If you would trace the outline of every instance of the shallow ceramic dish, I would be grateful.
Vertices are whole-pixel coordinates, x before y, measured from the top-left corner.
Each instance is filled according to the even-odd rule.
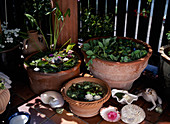
[[[30,124],[30,122],[31,118],[29,113],[25,112],[17,112],[15,113],[11,116],[8,118],[8,124]]]
[[[130,104],[134,101],[137,101],[138,100],[138,96],[128,93],[128,91],[124,90],[112,89],[111,93],[112,91],[112,97],[117,99],[118,102],[122,104]],[[120,94],[121,96],[123,98],[120,98]]]
[[[144,110],[140,107],[136,105],[132,104],[128,104],[130,105],[125,105],[121,110],[121,120],[126,123],[131,124],[136,124],[140,123],[144,120],[146,116]]]

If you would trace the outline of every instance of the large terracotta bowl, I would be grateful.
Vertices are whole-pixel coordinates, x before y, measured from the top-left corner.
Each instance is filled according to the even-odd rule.
[[[104,103],[110,98],[111,94],[111,90],[107,83],[101,80],[96,78],[84,77],[78,77],[80,78],[76,78],[70,81],[66,84],[65,85],[61,90],[61,92],[64,98],[69,104],[70,110],[75,114],[81,117],[91,117],[97,115],[99,113],[99,109],[103,106],[103,102]],[[106,92],[106,95],[102,98],[98,100],[94,101],[88,102],[79,101],[72,99],[66,95],[68,88],[74,83],[85,82],[83,81],[87,81],[96,83],[102,86]]]
[[[39,94],[49,90],[55,90],[59,91],[62,87],[64,82],[68,81],[69,80],[78,76],[79,76],[80,72],[80,68],[81,62],[79,55],[77,53],[77,55],[79,58],[77,65],[72,68],[71,68],[68,70],[58,72],[54,73],[49,73],[37,72],[25,65],[23,66],[26,68],[29,78],[30,82],[30,86],[33,92],[37,94]],[[25,59],[26,62],[31,56],[35,54],[34,52],[33,54],[32,54]]]
[[[140,77],[141,72],[144,70],[148,63],[148,61],[152,54],[152,51],[151,46],[144,42],[140,40],[135,39],[126,37],[116,37],[119,39],[126,39],[131,40],[134,42],[136,42],[142,44],[147,48],[148,52],[148,54],[144,57],[134,61],[128,62],[118,62],[108,61],[100,59],[97,58],[93,59],[93,63],[90,67],[90,70],[94,76],[108,83],[111,88],[116,88],[120,89],[129,90],[132,86],[133,82]],[[87,62],[90,60],[86,58],[88,57],[84,51],[82,51],[85,58],[85,61]],[[89,39],[89,40],[85,42],[89,42],[90,40],[94,40],[99,39],[104,37],[100,37],[98,38]]]

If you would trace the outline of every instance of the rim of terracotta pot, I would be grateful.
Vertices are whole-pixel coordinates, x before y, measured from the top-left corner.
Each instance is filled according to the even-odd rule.
[[[0,53],[10,52],[11,51],[19,47],[21,45],[19,44],[17,45],[12,48],[5,50],[1,51]]]
[[[159,50],[159,54],[160,53],[162,57],[169,61],[170,61],[170,58],[165,52],[166,49],[170,49],[170,45],[164,45],[166,46],[162,46]]]
[[[37,72],[30,68],[24,63],[24,67],[25,69],[40,75],[49,75],[47,74],[53,75],[54,74],[55,75],[57,73],[65,73],[63,72],[67,73],[70,73],[78,68],[80,68],[81,62],[81,61],[80,57],[78,53],[74,51],[74,52],[78,57],[78,63],[73,67],[67,70],[58,72],[53,72],[47,73],[41,72]],[[26,57],[24,61],[26,61],[32,56],[38,53],[39,52],[35,52]]]
[[[106,102],[110,97],[111,95],[111,90],[108,84],[104,81],[97,78],[87,77],[78,77],[80,78],[76,78],[71,80],[67,83],[61,88],[61,93],[63,96],[63,97],[69,104],[78,105],[84,106],[85,105],[92,106],[97,104]],[[103,82],[101,83],[105,85],[105,89],[107,89],[106,95],[102,98],[98,100],[94,101],[90,101],[88,102],[75,100],[67,96],[66,93],[67,91],[65,89],[66,85],[70,85],[74,83],[80,83],[76,81],[78,80],[82,80],[81,82],[85,81],[89,81],[90,80],[92,82],[97,83],[98,81]],[[92,80],[96,80],[97,81],[92,81]]]
[[[121,37],[117,36],[118,39],[124,39],[131,40],[144,45],[148,50],[148,52],[146,56],[137,60],[136,60],[129,62],[117,62],[105,60],[97,58],[94,58],[97,60],[101,62],[104,62],[108,64],[108,65],[111,64],[115,64],[126,65],[130,63],[132,64],[136,64],[142,62],[140,61],[148,60],[151,56],[153,51],[150,45],[142,41],[142,40],[130,38],[128,37]],[[92,38],[84,42],[86,43],[90,41],[91,40],[96,40],[102,38],[108,38],[111,36],[107,36],[103,37],[100,37]],[[84,52],[86,51],[81,50],[86,57],[88,55]],[[82,46],[83,48],[83,45]]]

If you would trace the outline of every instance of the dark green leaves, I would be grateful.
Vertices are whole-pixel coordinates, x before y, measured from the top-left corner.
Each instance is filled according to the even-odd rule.
[[[88,50],[87,52],[86,50],[86,54],[90,56],[94,55],[94,54],[92,50]]]
[[[97,57],[98,58],[111,61],[120,62],[128,62],[139,59],[140,58],[146,56],[147,52],[145,46],[141,44],[131,41],[133,40],[122,39],[118,39],[115,37],[112,37],[108,38],[103,38],[96,40],[92,40],[87,43],[84,44],[82,50],[86,51],[86,54],[89,56],[87,57],[93,59]],[[88,65],[92,64],[92,61],[91,61],[86,64]]]
[[[68,15],[70,18],[70,9],[67,9],[66,14],[65,12],[64,17],[66,17]]]

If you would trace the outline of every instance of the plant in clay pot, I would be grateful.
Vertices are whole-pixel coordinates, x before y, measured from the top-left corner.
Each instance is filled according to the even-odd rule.
[[[61,90],[63,97],[69,104],[69,106],[72,112],[77,115],[83,117],[91,117],[97,115],[99,112],[99,110],[106,101],[110,98],[111,94],[111,90],[108,85],[108,84],[101,80],[96,78],[84,77],[80,77],[69,81],[69,82],[65,84]]]
[[[15,74],[16,74],[16,70],[18,70],[20,65],[22,61],[21,60],[21,55],[20,42],[22,41],[20,29],[18,28],[12,29],[8,28],[8,22],[3,22],[1,25],[1,19],[0,21],[0,66],[0,71],[4,72],[9,75],[12,76]]]
[[[2,114],[6,109],[6,107],[10,99],[10,93],[8,89],[11,88],[10,83],[11,85],[11,81],[8,76],[7,76],[1,72],[0,73],[0,114]]]
[[[82,51],[85,57],[86,63],[88,67],[94,76],[103,80],[107,82],[111,88],[116,88],[128,90],[130,89],[134,81],[139,77],[141,73],[147,65],[148,61],[148,60],[152,54],[152,50],[150,46],[142,41],[126,37],[97,37],[99,38],[94,38],[87,41],[83,44]]]
[[[47,47],[47,50],[32,54],[25,59],[25,66],[27,70],[30,80],[30,84],[33,91],[38,94],[48,90],[59,90],[61,87],[63,82],[64,82],[74,77],[79,75],[80,71],[80,65],[81,61],[80,60],[79,55],[72,50],[75,45],[74,43],[67,44],[72,40],[70,39],[67,41],[61,47],[57,46],[57,42],[65,23],[65,18],[70,15],[70,9],[66,9],[68,10],[63,14],[60,9],[57,3],[56,2],[56,7],[50,12],[47,13],[48,16],[50,13],[50,18],[51,20],[51,15],[54,14],[54,23],[53,32],[52,34],[52,28],[50,23],[50,33],[51,31],[49,42],[47,42],[47,39],[43,33],[37,22],[34,17],[28,14],[26,14],[27,18],[33,23],[37,26],[42,35]]]
[[[166,32],[168,43],[168,45],[166,45],[162,46],[159,50],[160,55],[161,54],[160,61],[160,65],[159,69],[160,67],[159,71],[160,69],[160,75],[162,78],[164,82],[164,86],[166,90],[165,91],[168,97],[170,93],[169,91],[170,87],[170,30],[167,34]]]

